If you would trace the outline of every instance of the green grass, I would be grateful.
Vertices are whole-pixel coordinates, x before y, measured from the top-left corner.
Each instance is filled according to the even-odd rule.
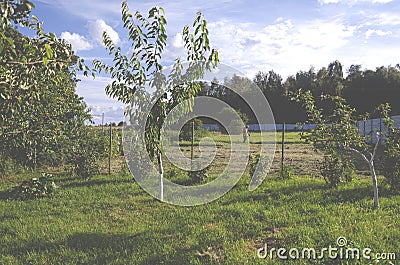
[[[343,236],[363,247],[369,247],[375,252],[396,252],[399,257],[400,241],[400,196],[391,194],[385,186],[381,186],[381,209],[373,210],[371,182],[367,179],[359,179],[335,189],[328,189],[321,179],[299,178],[285,181],[273,178],[267,179],[260,188],[253,192],[247,191],[248,178],[241,180],[237,186],[224,197],[209,204],[193,207],[178,207],[159,202],[148,195],[128,176],[114,175],[96,177],[87,181],[77,178],[61,177],[56,181],[62,186],[53,198],[25,201],[0,200],[0,232],[2,236],[1,244],[0,264],[209,264],[221,260],[228,264],[264,264],[272,261],[257,259],[256,250],[266,242],[272,247],[312,247],[321,248],[336,244],[336,237]],[[302,260],[294,263],[301,264]]]
[[[53,198],[23,201],[5,199],[5,191],[32,176],[27,173],[0,178],[0,264],[219,264],[280,264],[277,259],[259,259],[255,252],[267,243],[270,248],[295,248],[314,247],[318,250],[330,245],[336,247],[336,238],[343,236],[361,248],[370,247],[373,253],[382,252],[394,252],[399,260],[400,256],[400,195],[392,194],[383,180],[379,179],[381,209],[374,210],[372,184],[369,178],[358,178],[335,189],[328,188],[322,179],[315,177],[297,177],[287,180],[278,179],[278,172],[273,172],[256,191],[250,192],[246,189],[251,178],[245,175],[235,187],[223,197],[206,205],[191,207],[174,206],[159,202],[146,193],[126,174],[98,175],[89,180],[58,173],[55,179],[60,188]],[[289,144],[288,155],[310,159],[314,153],[304,153],[304,143]],[[326,259],[313,262],[309,260],[285,261],[290,264],[340,264],[339,260],[331,261]],[[366,260],[349,264],[370,264]],[[380,260],[379,264],[389,264]]]

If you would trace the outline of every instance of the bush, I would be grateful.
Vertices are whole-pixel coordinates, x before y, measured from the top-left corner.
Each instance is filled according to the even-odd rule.
[[[37,178],[33,178],[28,180],[23,181],[22,184],[15,188],[12,192],[13,198],[26,199],[32,199],[52,196],[54,192],[57,187],[53,179],[53,176],[50,174],[43,173],[41,177]]]
[[[104,150],[104,144],[102,139],[96,132],[92,131],[88,128],[82,130],[76,140],[76,144],[73,148],[69,158],[69,162],[72,166],[74,173],[85,178],[89,178],[94,175],[99,174],[99,166],[98,162],[102,155]]]
[[[399,191],[400,189],[400,130],[395,128],[388,136],[385,142],[385,150],[383,158],[383,173],[385,177],[389,183],[392,190]]]
[[[354,163],[349,160],[344,159],[338,155],[325,155],[320,169],[321,173],[325,180],[329,184],[333,187],[337,187],[339,183],[352,180],[354,173]]]

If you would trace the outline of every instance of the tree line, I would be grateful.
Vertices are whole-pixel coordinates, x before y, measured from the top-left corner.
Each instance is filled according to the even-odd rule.
[[[380,115],[374,110],[380,105],[384,103],[389,103],[392,108],[392,115],[400,114],[400,104],[397,103],[400,99],[400,65],[392,66],[384,66],[378,67],[374,70],[366,69],[362,69],[362,65],[352,65],[345,71],[343,64],[336,60],[325,67],[318,70],[312,67],[307,71],[300,71],[295,74],[288,77],[284,80],[281,75],[272,70],[265,72],[259,71],[252,80],[244,77],[236,76],[224,80],[223,84],[220,84],[216,81],[209,84],[202,83],[202,90],[199,94],[216,97],[224,101],[237,110],[245,114],[250,118],[250,122],[256,122],[251,110],[244,101],[228,87],[234,87],[244,91],[255,84],[260,88],[268,100],[275,117],[276,123],[290,123],[305,122],[307,119],[307,114],[303,107],[298,103],[291,100],[292,95],[299,89],[306,91],[310,91],[316,100],[316,104],[323,109],[324,113],[328,113],[333,107],[331,103],[321,99],[325,95],[339,96],[345,99],[350,106],[356,109],[356,114],[361,116],[367,113],[371,117],[377,117]]]

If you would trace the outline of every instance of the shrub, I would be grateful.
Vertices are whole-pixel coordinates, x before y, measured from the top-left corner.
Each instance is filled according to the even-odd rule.
[[[88,128],[80,132],[78,137],[77,137],[75,146],[73,147],[69,158],[69,162],[72,166],[74,173],[85,178],[89,178],[94,175],[99,174],[99,166],[98,162],[101,157],[103,153],[103,148],[104,144],[101,138],[96,132],[92,131]]]
[[[383,158],[383,173],[385,177],[390,185],[391,189],[398,191],[400,190],[400,130],[395,128],[388,136],[385,142],[385,150]]]
[[[354,173],[354,164],[349,160],[344,159],[338,155],[325,155],[320,169],[321,173],[325,180],[329,184],[333,187],[337,187],[339,183],[352,180]]]
[[[52,196],[52,195],[57,187],[53,179],[53,176],[50,174],[43,173],[41,177],[37,178],[32,178],[28,180],[23,181],[21,185],[17,186],[12,192],[12,194],[15,198],[24,199],[32,199]]]

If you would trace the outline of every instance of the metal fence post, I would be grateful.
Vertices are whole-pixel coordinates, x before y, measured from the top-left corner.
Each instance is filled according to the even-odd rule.
[[[194,136],[195,128],[194,119],[192,122],[192,128],[191,133],[192,131],[192,135],[191,139],[192,137],[191,150],[191,171],[193,171],[193,166],[194,150]]]
[[[108,163],[109,161],[108,166],[108,174],[111,175],[111,164],[112,148],[112,125],[110,121],[110,132],[109,137],[110,135],[109,140],[110,140],[109,149],[109,158],[108,161],[109,159]]]
[[[284,175],[284,149],[285,133],[285,121],[282,125],[282,129],[281,144],[281,176],[283,179]]]

